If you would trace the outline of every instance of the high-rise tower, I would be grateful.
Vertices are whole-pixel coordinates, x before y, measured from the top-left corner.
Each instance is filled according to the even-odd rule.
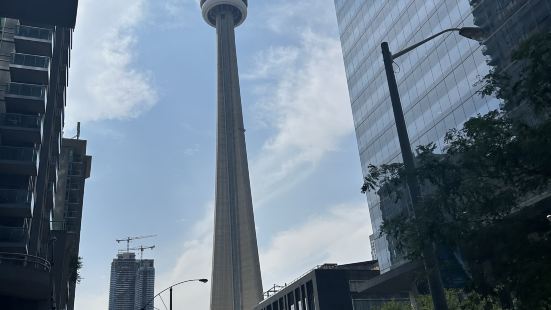
[[[235,310],[252,309],[262,299],[262,286],[249,177],[237,63],[234,28],[246,20],[248,0],[201,0],[202,13],[206,22],[217,29],[218,94],[217,119],[217,153],[215,215],[214,245],[211,296],[211,310]]]

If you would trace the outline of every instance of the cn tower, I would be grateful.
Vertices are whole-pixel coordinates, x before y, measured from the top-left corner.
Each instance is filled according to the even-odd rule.
[[[250,310],[262,300],[262,285],[251,193],[245,140],[237,60],[234,28],[243,23],[247,15],[248,0],[201,0],[202,15],[207,23],[217,29],[217,69],[218,73],[217,106],[217,127],[215,217],[211,290],[211,310]]]

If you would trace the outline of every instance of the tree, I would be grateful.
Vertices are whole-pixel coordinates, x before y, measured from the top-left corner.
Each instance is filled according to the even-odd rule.
[[[81,275],[80,274],[80,270],[83,266],[83,261],[82,263],[83,258],[79,256],[73,256],[70,262],[70,272],[71,272],[70,276],[70,280],[75,283],[80,283],[82,279]]]
[[[501,109],[469,119],[460,130],[450,130],[445,137],[446,147],[443,154],[436,154],[434,144],[418,147],[416,174],[424,191],[422,204],[416,207],[414,217],[405,209],[401,215],[384,221],[381,231],[390,236],[400,250],[410,259],[420,259],[425,244],[433,243],[457,250],[464,259],[467,273],[471,276],[468,289],[489,298],[498,297],[503,308],[536,309],[551,309],[551,226],[540,213],[543,208],[551,209],[549,197],[551,173],[551,34],[545,33],[534,36],[519,46],[512,59],[514,77],[494,71],[484,78],[481,95],[493,95],[503,100]],[[401,200],[398,187],[404,183],[405,172],[402,163],[370,167],[362,188],[363,192],[383,189]],[[547,196],[538,203],[532,202]]]

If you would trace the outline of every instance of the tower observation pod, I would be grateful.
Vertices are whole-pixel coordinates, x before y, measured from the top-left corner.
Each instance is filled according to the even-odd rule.
[[[246,20],[248,0],[201,0],[202,15],[207,23],[216,28],[217,38],[217,128],[215,216],[211,293],[211,310],[250,310],[262,300],[262,285],[251,193],[246,148],[236,52],[235,35],[234,29]]]

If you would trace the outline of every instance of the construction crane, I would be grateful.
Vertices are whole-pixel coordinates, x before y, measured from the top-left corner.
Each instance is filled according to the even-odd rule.
[[[151,246],[141,246],[127,249],[130,251],[135,251],[139,250],[140,252],[140,259],[143,259],[143,254],[144,250],[148,249],[152,249],[151,250],[155,248],[155,245]]]
[[[131,251],[130,250],[130,241],[141,239],[156,237],[158,235],[148,235],[144,236],[128,237],[127,237],[124,239],[117,239],[116,242],[118,243],[122,242],[126,242],[127,244],[126,249],[127,247],[127,252]]]

